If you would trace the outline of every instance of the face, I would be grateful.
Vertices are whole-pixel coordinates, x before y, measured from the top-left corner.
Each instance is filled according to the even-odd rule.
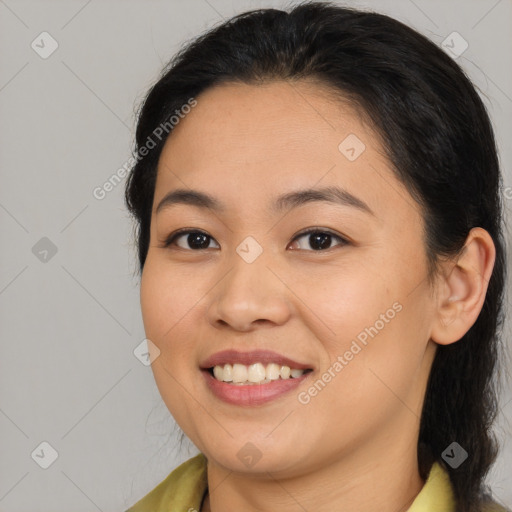
[[[421,407],[435,346],[429,338],[434,306],[426,277],[427,269],[421,211],[411,196],[394,176],[377,137],[348,102],[335,101],[319,84],[275,82],[260,86],[226,84],[209,89],[197,98],[197,105],[182,119],[166,142],[159,161],[151,224],[150,245],[141,279],[141,305],[146,336],[157,348],[152,368],[161,396],[180,427],[209,460],[229,470],[254,473],[271,471],[286,475],[303,473],[336,461],[354,459],[371,465],[388,446],[400,442],[415,450]],[[204,367],[216,353],[228,350],[241,353],[216,360],[229,380],[228,364],[237,362],[237,379],[270,377],[266,384],[221,383]],[[187,200],[169,201],[155,212],[162,199],[178,188],[209,195],[223,208],[205,207]],[[327,189],[344,191],[323,198],[317,193],[277,202],[279,198],[305,189]],[[287,379],[282,357],[294,361],[288,365],[307,369],[301,376]],[[247,358],[243,356],[254,351],[274,351]],[[188,231],[171,238],[177,230]]]

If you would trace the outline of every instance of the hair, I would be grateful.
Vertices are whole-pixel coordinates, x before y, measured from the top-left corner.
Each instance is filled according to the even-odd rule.
[[[288,11],[273,9],[257,9],[240,13],[185,44],[164,68],[139,108],[133,165],[126,182],[125,203],[135,219],[140,273],[144,266],[149,244],[151,215],[159,156],[167,137],[158,136],[157,127],[168,126],[168,119],[187,102],[212,86],[227,83],[257,85],[275,80],[292,81],[312,79],[351,103],[372,126],[380,138],[394,173],[421,207],[424,223],[424,239],[430,285],[438,270],[440,259],[460,256],[470,228],[482,227],[491,235],[496,251],[495,263],[482,309],[476,321],[457,343],[438,346],[429,377],[420,423],[418,446],[419,475],[426,480],[434,460],[448,470],[459,512],[482,511],[491,491],[484,485],[485,478],[498,453],[498,444],[491,428],[497,414],[498,381],[496,376],[503,321],[503,296],[506,277],[505,250],[502,229],[502,182],[495,139],[487,111],[474,86],[459,65],[432,41],[404,24],[386,15],[339,6],[331,2],[307,2],[296,5]],[[469,453],[467,460],[457,468],[448,467],[441,456],[443,452],[454,440]],[[154,144],[151,151],[140,151],[150,141]]]

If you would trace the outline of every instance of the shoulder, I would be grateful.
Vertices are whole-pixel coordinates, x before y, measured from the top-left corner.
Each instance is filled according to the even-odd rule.
[[[186,461],[175,469],[161,482],[151,491],[145,496],[124,512],[171,512],[175,510],[186,511],[190,509],[194,509],[199,510],[203,496],[207,488],[207,463],[205,455],[201,453],[196,456]]]

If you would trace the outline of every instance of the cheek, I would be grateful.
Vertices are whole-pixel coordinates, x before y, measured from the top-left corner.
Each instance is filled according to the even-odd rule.
[[[407,391],[407,386],[413,380],[420,365],[428,338],[429,306],[428,299],[422,287],[410,292],[421,279],[421,268],[415,269],[407,268],[407,273],[397,259],[390,258],[387,262],[365,259],[363,264],[354,262],[346,268],[331,268],[330,274],[309,276],[307,280],[299,280],[294,288],[298,297],[306,297],[303,318],[310,318],[309,330],[321,341],[325,352],[321,369],[336,374],[336,384],[330,388],[334,397],[349,386],[351,394],[342,400],[355,406],[360,401],[373,401],[371,396],[378,397],[377,401],[391,394],[379,377],[393,389]],[[343,359],[343,369],[336,370],[332,368],[340,355]]]
[[[204,296],[193,277],[174,268],[170,269],[168,263],[159,261],[148,256],[141,279],[140,292],[141,309],[146,337],[158,347],[160,353],[151,366],[155,381],[161,396],[168,409],[182,429],[189,431],[193,424],[188,405],[190,394],[196,395],[197,376],[191,362],[194,338],[194,329],[198,326],[193,316],[198,314],[197,308],[202,306],[198,302],[199,298]]]
[[[338,380],[337,392],[332,388],[332,399],[340,401],[345,406],[345,410],[357,411],[364,421],[378,422],[407,411],[415,411],[419,417],[418,401],[421,397],[421,380],[424,376],[424,360],[428,337],[428,314],[422,313],[421,299],[409,300],[403,296],[392,304],[386,301],[374,308],[371,315],[365,315],[365,325],[349,322],[353,335],[339,338],[339,343],[331,353],[332,361],[337,354],[342,354],[346,362]],[[354,319],[358,313],[354,311]]]
[[[200,287],[201,278],[177,268],[169,268],[168,264],[148,259],[141,278],[140,293],[141,309],[146,337],[158,346],[163,356],[174,355],[168,360],[175,362],[185,355],[190,340],[194,339],[194,329],[197,325],[196,319],[200,309],[205,306],[200,300],[207,292]]]
[[[330,409],[329,422],[336,426],[336,432],[347,439],[376,428],[395,418],[415,411],[419,417],[418,401],[420,396],[417,379],[422,375],[420,371],[424,352],[424,344],[421,339],[421,329],[411,330],[409,324],[410,311],[404,306],[400,309],[383,310],[388,323],[373,315],[367,316],[368,320],[364,326],[360,327],[361,317],[353,318],[338,323],[338,338],[328,346],[329,360],[322,368],[323,374],[318,377],[328,384],[317,383],[316,389],[309,388],[306,392],[312,396],[318,396],[311,405],[315,415],[321,416],[326,409]],[[374,310],[378,313],[382,310],[378,307]],[[350,331],[356,334],[351,337]]]
[[[329,346],[329,351],[337,354],[345,349],[346,345],[366,328],[372,325],[379,319],[379,315],[392,308],[399,295],[383,277],[381,266],[368,260],[363,263],[346,259],[342,265],[326,265],[304,273],[291,281],[294,294],[301,299],[297,304],[302,302],[301,319],[311,319],[309,327],[321,341]],[[389,315],[393,315],[395,310],[390,310]]]

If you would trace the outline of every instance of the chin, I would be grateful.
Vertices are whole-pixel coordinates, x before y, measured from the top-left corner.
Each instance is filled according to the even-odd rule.
[[[298,465],[303,458],[298,454],[296,450],[291,450],[281,445],[281,450],[277,450],[270,442],[264,443],[256,438],[252,442],[249,437],[245,437],[245,440],[233,440],[232,438],[226,446],[221,445],[217,445],[213,451],[209,450],[203,451],[209,460],[229,471],[244,474],[262,474],[279,472],[284,474],[296,472]],[[293,453],[293,457],[289,456]]]

